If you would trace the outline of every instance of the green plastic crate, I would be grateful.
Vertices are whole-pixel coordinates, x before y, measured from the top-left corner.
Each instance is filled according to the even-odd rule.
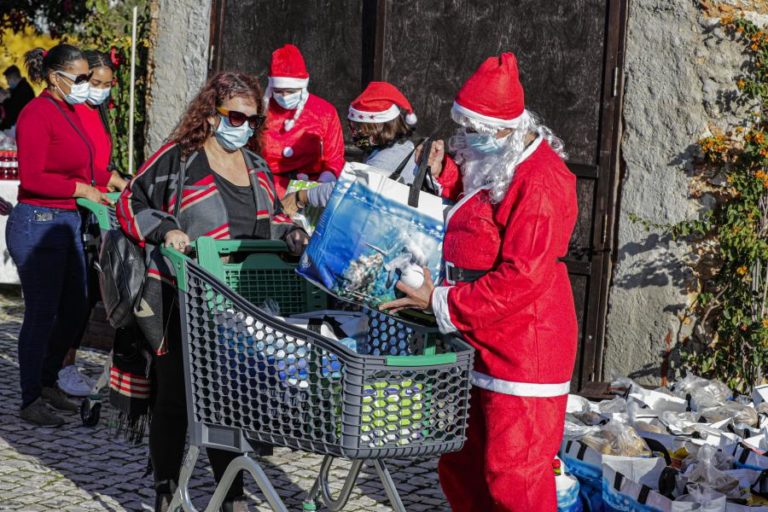
[[[215,240],[209,237],[201,237],[191,244],[195,250],[198,263],[225,283],[234,291],[255,305],[260,306],[269,298],[278,303],[281,315],[289,315],[322,309],[327,306],[327,295],[303,279],[295,273],[296,263],[285,260],[281,255],[288,251],[285,243],[277,241],[237,240]],[[243,259],[235,263],[222,262],[222,257]]]

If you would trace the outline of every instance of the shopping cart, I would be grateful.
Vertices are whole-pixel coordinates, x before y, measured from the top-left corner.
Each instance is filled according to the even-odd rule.
[[[102,236],[106,231],[119,227],[116,216],[115,207],[91,201],[87,199],[80,198],[75,202],[84,214],[83,231],[83,242],[87,260],[89,264],[89,272],[98,259]],[[91,390],[90,395],[82,400],[80,408],[80,414],[83,425],[88,426],[95,426],[99,421],[102,404],[101,391],[108,384],[112,358],[110,353],[106,361],[102,372]],[[112,201],[116,201],[121,193],[115,192],[106,194]],[[90,293],[94,293],[94,287],[89,287]],[[93,275],[88,277],[93,280]]]
[[[253,443],[266,443],[325,455],[317,480],[304,503],[304,510],[316,510],[315,499],[322,495],[323,502],[332,512],[344,508],[364,461],[373,463],[393,507],[400,512],[405,510],[383,459],[423,457],[460,449],[465,440],[473,349],[457,337],[440,335],[437,331],[408,324],[376,311],[367,310],[369,337],[354,350],[289,323],[259,307],[267,300],[278,302],[282,316],[322,309],[328,296],[294,274],[295,264],[283,257],[288,248],[280,241],[217,241],[202,237],[192,244],[193,258],[169,248],[161,249],[175,274],[181,316],[190,444],[171,509],[194,511],[188,486],[201,447],[217,448],[241,453],[228,467],[205,510],[217,511],[238,470],[249,471],[274,511],[287,510],[259,463],[251,456]],[[352,459],[352,467],[338,498],[331,497],[328,482],[329,470],[335,456]]]

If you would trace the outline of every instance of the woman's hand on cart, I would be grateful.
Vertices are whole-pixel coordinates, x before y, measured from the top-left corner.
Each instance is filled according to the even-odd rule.
[[[406,296],[378,306],[380,310],[388,310],[393,314],[401,310],[406,309],[426,310],[430,309],[432,294],[435,287],[429,269],[425,267],[423,269],[424,275],[424,279],[423,283],[419,288],[415,289],[408,286],[401,281],[397,283],[396,288]]]
[[[295,228],[286,235],[284,240],[293,255],[298,256],[302,254],[309,241],[309,235],[302,228]]]
[[[189,248],[190,240],[187,234],[182,231],[177,229],[174,229],[167,232],[164,238],[164,247],[172,248],[182,253],[186,252]]]
[[[77,182],[75,192],[73,196],[77,198],[84,198],[96,203],[110,205],[114,205],[114,203],[107,194],[94,187],[81,182]]]
[[[121,176],[117,171],[112,171],[110,179],[107,185],[108,191],[113,192],[122,192],[129,182]]]

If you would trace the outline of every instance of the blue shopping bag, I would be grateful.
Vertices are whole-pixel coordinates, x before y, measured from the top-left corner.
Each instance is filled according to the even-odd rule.
[[[327,206],[301,259],[297,273],[339,298],[374,308],[380,304],[396,298],[396,283],[403,278],[407,284],[417,284],[422,267],[428,267],[434,279],[438,278],[441,266],[445,214],[450,205],[438,197],[387,178],[389,173],[364,164],[352,163],[345,166]]]

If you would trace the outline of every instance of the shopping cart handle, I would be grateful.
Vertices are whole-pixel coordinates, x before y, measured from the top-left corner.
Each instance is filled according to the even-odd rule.
[[[77,198],[76,203],[79,208],[91,212],[96,218],[100,227],[105,230],[109,230],[111,226],[109,210],[115,207],[105,204],[96,202],[83,198]],[[113,202],[117,201],[120,195],[120,191],[106,194]]]
[[[445,353],[441,354],[425,355],[416,356],[412,355],[404,356],[387,356],[385,365],[390,366],[415,367],[432,366],[451,364],[455,364],[457,360],[456,353]]]
[[[85,198],[76,198],[76,204],[81,207],[89,210],[95,213],[101,209],[109,206],[102,203],[98,203]],[[111,192],[106,194],[107,197],[114,202],[117,201],[121,194],[120,192]]]
[[[189,260],[188,256],[171,247],[166,247],[165,245],[161,245],[159,250],[169,263],[176,282],[177,287],[183,291],[187,291],[186,267],[185,262]]]
[[[202,255],[209,252],[213,252],[218,256],[234,253],[248,252],[252,253],[259,252],[276,253],[289,252],[288,245],[284,242],[276,240],[218,240],[208,237],[201,237],[191,243],[198,255]]]

